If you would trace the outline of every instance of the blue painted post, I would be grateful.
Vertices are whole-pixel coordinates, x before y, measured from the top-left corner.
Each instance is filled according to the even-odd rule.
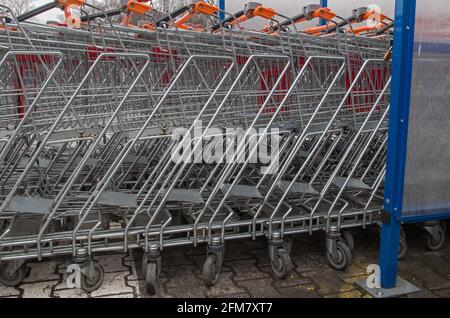
[[[328,7],[328,0],[320,0],[320,3],[321,7]],[[323,19],[320,19],[320,23],[321,27],[322,25],[326,25],[327,21]]]
[[[225,0],[218,0],[219,8],[220,10],[224,11],[225,9]],[[225,15],[224,12],[219,12],[219,17],[222,21],[223,20],[225,19]]]
[[[391,108],[389,118],[389,125],[387,165],[385,188],[385,197],[379,261],[381,270],[381,287],[386,288],[392,288],[396,287],[397,265],[397,257],[399,248],[400,232],[400,220],[402,212],[404,178],[408,129],[409,109],[411,90],[412,64],[414,45],[414,33],[416,0],[396,0],[395,25],[391,95]]]

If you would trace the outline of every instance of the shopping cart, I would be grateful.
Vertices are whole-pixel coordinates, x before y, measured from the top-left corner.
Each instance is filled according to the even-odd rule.
[[[144,249],[143,267],[148,293],[156,293],[161,267],[161,251],[166,247],[205,244],[208,252],[203,271],[204,282],[212,286],[218,281],[224,257],[224,245],[227,240],[263,237],[268,239],[270,261],[275,276],[285,278],[292,268],[290,237],[298,233],[326,232],[327,259],[333,268],[342,269],[350,264],[353,239],[346,229],[377,224],[381,208],[386,155],[386,131],[389,106],[390,64],[384,58],[390,47],[390,35],[386,32],[375,37],[361,36],[360,32],[342,32],[329,26],[311,35],[297,29],[296,23],[319,17],[332,21],[336,16],[331,10],[309,6],[300,16],[290,19],[260,4],[250,2],[242,12],[228,15],[223,23],[218,20],[219,9],[199,1],[156,19],[146,1],[129,1],[126,7],[82,15],[77,23],[42,25],[26,22],[26,17],[15,18],[5,7],[0,37],[3,52],[0,64],[0,78],[4,78],[0,104],[1,164],[0,240],[1,282],[14,287],[24,279],[26,260],[70,254],[82,269],[81,288],[91,292],[101,285],[104,270],[92,257],[98,253]],[[269,20],[270,27],[261,32],[247,30],[240,25],[255,16]],[[190,22],[197,15],[205,15],[218,22],[201,28]],[[139,15],[142,19],[137,26],[131,23],[130,15]],[[119,24],[110,20],[115,14],[124,16]]]

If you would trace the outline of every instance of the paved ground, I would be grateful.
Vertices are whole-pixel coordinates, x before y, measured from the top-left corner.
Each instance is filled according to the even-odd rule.
[[[266,245],[264,240],[231,242],[227,244],[226,255],[223,272],[219,283],[213,288],[206,288],[201,279],[201,271],[205,257],[205,247],[197,247],[168,248],[163,254],[163,265],[160,290],[158,297],[344,297],[370,297],[355,286],[353,282],[366,277],[365,270],[368,264],[376,263],[378,250],[378,238],[374,230],[363,232],[359,231],[354,234],[356,245],[351,266],[343,272],[334,270],[327,266],[324,254],[324,236],[319,234],[310,237],[306,235],[295,238],[292,253],[295,269],[287,280],[274,279],[271,275]],[[102,255],[97,258],[104,266],[106,273],[104,283],[100,289],[90,294],[66,287],[64,276],[67,261],[63,259],[28,264],[29,271],[25,282],[16,288],[7,288],[0,285],[0,297],[145,297],[144,284],[140,272],[140,254],[135,253],[131,255],[116,254],[112,255]],[[409,250],[406,258],[398,264],[401,276],[422,289],[422,290],[407,297],[450,297],[450,243],[447,242],[443,249],[437,252],[428,252],[424,247],[420,231],[407,231]]]

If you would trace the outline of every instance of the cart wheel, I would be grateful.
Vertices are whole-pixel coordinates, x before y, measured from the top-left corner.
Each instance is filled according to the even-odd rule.
[[[25,265],[24,264],[16,271],[15,271],[10,267],[8,262],[7,262],[0,264],[0,283],[5,286],[10,287],[15,287],[19,285],[24,279],[26,277],[27,269]]]
[[[440,250],[443,246],[445,242],[445,232],[443,227],[439,224],[437,226],[436,224],[437,230],[437,234],[438,238],[434,238],[431,234],[427,232],[426,235],[426,245],[427,249],[431,251],[435,251]]]
[[[279,248],[277,251],[276,259],[273,261],[271,261],[271,267],[275,277],[282,279],[286,278],[290,273],[292,271],[293,265],[290,257],[287,251],[283,248]]]
[[[349,247],[350,251],[352,251],[353,253],[354,247],[354,240],[353,236],[350,231],[346,230],[342,230],[341,233],[342,238],[347,246]]]
[[[447,223],[444,221],[442,221],[438,223],[441,225],[441,226],[445,234],[447,233]]]
[[[221,269],[222,265],[218,263],[217,255],[215,254],[209,254],[205,261],[203,268],[203,278],[207,286],[214,286],[218,281],[220,277]]]
[[[146,265],[145,275],[146,281],[146,290],[149,295],[155,295],[157,292],[159,281],[158,268],[157,263],[153,262],[151,262]]]
[[[293,238],[291,237],[286,239],[285,240],[284,248],[286,252],[290,257],[292,248],[293,242]]]
[[[406,240],[404,237],[401,237],[399,243],[398,260],[403,260],[405,258],[408,248]]]
[[[404,227],[400,227],[400,237],[404,239],[406,239],[406,233],[403,228]]]
[[[142,277],[145,278],[146,278],[146,274],[148,262],[148,258],[147,253],[144,252],[142,258],[141,268],[142,272]]]
[[[336,244],[336,251],[333,253],[329,253],[327,250],[326,256],[330,266],[338,270],[343,270],[348,266],[351,264],[352,258],[352,254],[350,249],[346,244],[344,241],[337,241]]]
[[[98,289],[101,285],[103,281],[104,277],[104,271],[103,266],[99,264],[100,263],[94,261],[93,266],[93,270],[95,271],[89,275],[82,274],[81,281],[81,289],[85,291],[86,292],[92,292]]]

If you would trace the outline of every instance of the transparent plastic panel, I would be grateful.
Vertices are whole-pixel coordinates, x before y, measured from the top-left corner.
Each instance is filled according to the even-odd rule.
[[[447,0],[418,0],[417,5],[415,43],[409,125],[403,204],[403,216],[413,216],[450,212],[450,8]]]

